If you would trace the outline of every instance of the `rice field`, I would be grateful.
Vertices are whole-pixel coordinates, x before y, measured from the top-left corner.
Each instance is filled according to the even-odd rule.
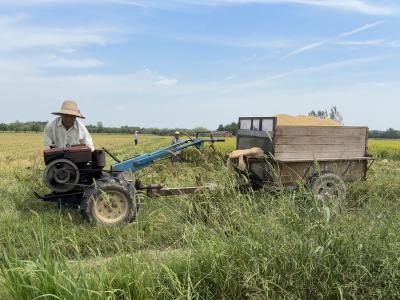
[[[272,194],[264,191],[239,194],[221,156],[236,147],[234,137],[216,147],[222,154],[213,158],[171,165],[170,160],[164,160],[137,174],[146,183],[159,183],[170,187],[194,184],[196,175],[201,175],[204,181],[217,183],[219,189],[204,194],[150,199],[143,196],[140,212],[136,221],[128,225],[111,227],[91,225],[82,220],[78,211],[39,201],[33,197],[32,192],[44,193],[48,191],[43,182],[42,135],[27,133],[0,133],[0,278],[0,299],[237,299],[318,298],[344,299],[351,298],[384,299],[400,297],[400,141],[370,141],[370,151],[377,159],[370,171],[368,181],[350,185],[346,202],[339,208],[317,205],[307,189],[301,188],[293,192],[284,191]],[[131,135],[93,135],[96,146],[104,146],[122,159],[169,144],[169,137],[140,136],[139,146],[135,148]]]
[[[381,159],[385,159],[400,160],[400,140],[370,140],[369,143],[369,150],[376,158]]]

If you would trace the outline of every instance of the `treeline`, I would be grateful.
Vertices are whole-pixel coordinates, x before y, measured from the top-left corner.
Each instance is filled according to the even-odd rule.
[[[180,128],[144,128],[132,126],[110,127],[99,126],[93,125],[87,125],[86,127],[90,133],[106,133],[129,134],[133,134],[137,130],[141,134],[148,134],[159,135],[163,136],[172,135],[176,130],[183,133],[187,133],[191,135],[195,135],[197,131],[198,132],[204,131],[208,131],[208,129],[203,127],[197,127],[192,129]]]
[[[184,132],[193,135],[197,132],[204,131],[208,131],[208,129],[201,127],[191,129],[181,128],[144,128],[132,126],[110,127],[105,127],[100,121],[95,125],[88,125],[86,126],[91,133],[106,133],[129,134],[133,134],[137,129],[141,134],[166,135],[171,135],[174,131]],[[0,131],[25,132],[43,132],[45,126],[47,122],[36,121],[22,122],[17,121],[12,123],[0,123]],[[369,138],[390,139],[400,139],[400,131],[390,128],[385,131],[373,130],[369,131]],[[219,125],[217,129],[219,131],[228,131],[235,135],[236,135],[238,128],[237,123],[233,122],[226,125]]]
[[[17,121],[12,123],[7,124],[3,123],[0,123],[0,131],[4,131],[23,132],[38,132],[43,131],[45,126],[47,122],[40,122],[36,121],[22,122]]]
[[[194,135],[197,132],[204,131],[208,131],[208,129],[203,127],[199,127],[191,129],[181,128],[143,128],[136,126],[107,127],[103,126],[102,122],[98,122],[97,125],[86,125],[87,129],[92,133],[104,133],[127,134],[133,134],[136,130],[142,134],[165,135],[170,135],[177,131]],[[16,122],[5,124],[7,123],[0,123],[0,131],[23,132],[43,132],[45,126],[47,122],[32,121],[26,122],[22,122],[16,121]]]
[[[400,139],[400,130],[397,130],[390,128],[388,130],[384,131],[373,130],[369,131],[369,138],[386,139]]]
[[[220,124],[217,129],[217,131],[226,131],[230,132],[234,135],[236,135],[238,130],[238,123],[234,122],[231,123],[226,125],[224,125]]]

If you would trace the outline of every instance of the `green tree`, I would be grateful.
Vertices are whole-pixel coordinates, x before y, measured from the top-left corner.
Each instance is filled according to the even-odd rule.
[[[336,106],[333,106],[330,110],[329,114],[327,109],[315,111],[315,110],[310,111],[308,115],[311,116],[317,117],[323,119],[330,119],[334,120],[340,124],[343,124],[343,118],[341,114],[339,112]]]
[[[330,119],[334,120],[340,124],[343,124],[343,118],[341,114],[339,112],[336,106],[333,106],[330,111]]]
[[[37,122],[34,122],[31,127],[31,130],[35,132],[39,132],[43,130],[42,126]]]
[[[236,135],[238,130],[238,124],[235,122],[233,122],[229,124],[224,127],[225,130],[230,132],[234,135]]]

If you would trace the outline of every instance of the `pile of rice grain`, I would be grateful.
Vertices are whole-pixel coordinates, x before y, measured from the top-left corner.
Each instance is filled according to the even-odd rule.
[[[293,116],[282,114],[278,115],[276,115],[277,119],[277,125],[280,126],[294,126],[298,125],[309,126],[341,126],[341,124],[340,124],[334,120],[330,119],[322,119],[317,117],[311,116]]]

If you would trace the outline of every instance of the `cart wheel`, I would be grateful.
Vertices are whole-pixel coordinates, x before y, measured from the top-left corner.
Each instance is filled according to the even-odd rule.
[[[138,207],[136,191],[134,187],[126,181],[112,177],[108,177],[96,181],[94,185],[85,191],[82,199],[80,208],[82,214],[90,223],[112,225],[132,222],[137,214]]]
[[[344,182],[338,175],[331,173],[328,173],[316,176],[313,176],[310,181],[310,186],[313,193],[318,202],[322,204],[328,204],[329,202],[341,200],[345,199],[346,195],[346,186]]]

